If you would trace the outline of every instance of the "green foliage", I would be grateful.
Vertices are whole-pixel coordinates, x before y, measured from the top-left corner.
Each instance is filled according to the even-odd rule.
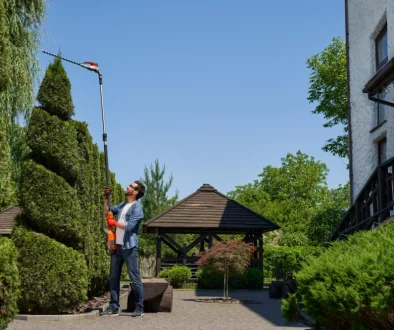
[[[0,59],[2,64],[0,67],[0,93],[9,88],[11,80],[11,76],[12,70],[10,54],[10,44],[7,23],[7,19],[3,1],[0,1]]]
[[[174,196],[170,198],[168,196],[169,189],[171,188],[173,181],[173,177],[171,174],[167,182],[165,182],[165,165],[161,167],[158,160],[155,160],[154,164],[151,164],[149,169],[145,166],[144,173],[144,178],[139,179],[146,187],[145,195],[141,200],[144,212],[144,217],[143,222],[144,222],[159,214],[176,203],[178,199],[178,192],[176,192]],[[155,244],[156,240],[155,235],[147,233],[141,233],[139,236],[140,243],[139,252],[141,256],[149,256],[155,253]],[[164,247],[163,255],[167,254],[166,247]],[[173,236],[172,238],[177,239]]]
[[[19,250],[19,258],[22,296],[19,302],[19,307],[22,313],[32,312],[33,313],[56,314],[61,313],[66,309],[77,305],[87,299],[86,294],[88,286],[88,271],[83,255],[71,248],[69,248],[44,235],[27,230],[18,225],[14,230],[13,239]]]
[[[211,267],[223,274],[224,278],[224,283],[225,299],[228,299],[229,277],[231,275],[241,274],[244,270],[249,265],[252,255],[256,248],[252,244],[241,241],[233,240],[227,241],[216,241],[207,252],[200,253],[200,259],[195,263],[199,265]]]
[[[348,148],[347,95],[346,52],[346,44],[340,37],[334,38],[332,43],[321,52],[307,59],[307,66],[311,71],[308,101],[313,102],[319,103],[313,113],[316,114],[323,114],[324,118],[328,120],[323,127],[330,127],[340,124],[344,129],[344,134],[335,138],[329,139],[323,149],[324,151],[329,152],[340,157],[348,157],[349,152]]]
[[[273,237],[277,244],[292,246],[305,245],[309,244],[307,235],[311,219],[320,205],[327,199],[328,189],[326,179],[328,172],[327,166],[323,163],[299,151],[294,155],[289,153],[282,160],[281,167],[266,166],[261,174],[259,174],[260,179],[243,186],[237,186],[235,190],[230,192],[229,196],[247,207],[264,216],[281,226],[281,236]]]
[[[258,289],[262,289],[264,285],[264,273],[260,270],[256,268],[246,268],[243,273],[242,280],[243,288],[253,290]]]
[[[57,57],[48,67],[38,92],[37,99],[40,103],[43,109],[52,114],[57,116],[62,119],[66,120],[71,118],[74,113],[74,108],[71,95],[71,84],[62,64],[61,59]]]
[[[6,133],[6,124],[4,120],[4,116],[2,116],[0,111],[0,210],[4,209],[9,206],[12,202],[14,198],[14,193],[13,186],[11,180],[11,159],[10,150]]]
[[[76,190],[74,189],[61,177],[48,170],[43,166],[34,162],[33,160],[26,160],[23,165],[23,175],[20,190],[20,204],[24,212],[31,221],[34,228],[47,235],[58,240],[68,246],[76,247],[80,247],[83,238],[80,215],[81,211]]]
[[[247,268],[242,272],[237,274],[229,275],[228,282],[228,287],[231,289],[244,289],[255,290],[262,289],[264,284],[264,276],[263,272],[258,269],[254,268]],[[216,266],[211,264],[200,267],[196,274],[198,281],[198,289],[222,289],[224,284],[223,273],[218,270]]]
[[[169,278],[170,269],[168,268],[166,269],[164,269],[159,272],[158,277],[161,278]]]
[[[20,280],[17,262],[18,252],[13,242],[9,238],[0,237],[0,330],[6,329],[8,324],[12,321],[12,316],[18,312],[17,302],[20,296]]]
[[[305,321],[305,313],[317,321],[314,328],[335,330],[360,329],[394,329],[394,274],[392,270],[394,266],[394,222],[383,227],[371,231],[354,234],[345,241],[336,242],[319,257],[310,259],[296,275],[297,277],[298,290],[282,307],[283,314],[289,322]],[[298,307],[303,306],[303,311]]]
[[[303,262],[305,262],[308,258],[320,255],[323,251],[323,249],[318,247],[306,246],[295,246],[291,247],[283,246],[278,246],[274,247],[270,246],[266,246],[264,249],[264,269],[266,278],[275,278],[281,280],[285,278],[286,274],[290,272],[293,273],[300,270]]]
[[[219,271],[215,265],[211,264],[206,264],[208,265],[200,266],[196,274],[198,281],[198,288],[201,289],[222,289],[224,281],[223,280],[223,273]],[[231,275],[230,277],[230,282],[231,280]]]
[[[183,266],[175,265],[169,270],[168,275],[171,285],[172,285],[176,288],[181,287],[182,283],[189,281],[191,278],[191,271],[187,266]]]
[[[7,124],[5,132],[9,146],[11,152],[12,170],[12,179],[16,192],[19,183],[20,165],[22,157],[21,152],[23,149],[23,128],[20,121],[28,118],[34,102],[34,84],[38,75],[39,69],[39,63],[36,57],[38,42],[39,27],[44,17],[46,2],[45,0],[28,0],[24,1],[16,0],[1,0],[0,5],[0,114]],[[4,145],[0,145],[2,151]]]
[[[27,135],[28,145],[34,153],[40,159],[40,163],[52,171],[66,179],[70,184],[74,183],[79,172],[79,162],[80,164],[78,149],[77,133],[71,122],[64,121],[55,116],[52,116],[43,110],[36,108],[32,112]],[[85,159],[87,155],[83,154]]]

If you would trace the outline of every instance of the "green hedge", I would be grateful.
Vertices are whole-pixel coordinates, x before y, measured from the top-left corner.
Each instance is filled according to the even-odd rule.
[[[71,89],[71,84],[62,64],[60,58],[56,58],[48,67],[38,92],[37,99],[45,110],[63,119],[70,119],[74,112],[74,107],[72,102]]]
[[[264,246],[264,270],[265,278],[275,278],[279,280],[283,280],[288,272],[295,272],[301,269],[302,263],[306,261],[309,257],[318,256],[325,250],[321,247],[305,246],[297,246],[293,247],[281,246]]]
[[[69,121],[65,121],[49,114],[42,109],[34,108],[30,119],[27,134],[27,142],[32,151],[39,157],[41,163],[51,170],[64,178],[73,185],[79,173],[79,158],[77,138],[77,133],[74,127]]]
[[[303,306],[304,312],[316,320],[315,328],[332,330],[363,329],[394,329],[394,223],[390,223],[385,227],[376,230],[355,234],[347,241],[335,242],[319,257],[310,259],[306,265],[296,274],[297,278],[298,290],[283,304],[282,311],[288,321],[295,322],[303,319],[298,307]]]
[[[82,254],[44,235],[30,231],[20,226],[14,228],[13,239],[19,250],[19,269],[21,280],[21,298],[19,301],[19,307],[22,313],[32,312],[30,313],[56,314],[64,312],[66,309],[77,305],[86,300],[87,296],[88,282],[88,272],[85,260]]]
[[[0,237],[0,330],[6,329],[7,325],[12,321],[12,316],[18,312],[17,303],[20,296],[20,279],[17,264],[18,252],[13,242],[9,238]]]
[[[264,275],[262,271],[258,269],[254,268],[246,268],[241,275],[229,275],[229,289],[244,289],[255,290],[262,289],[264,284]],[[197,272],[198,288],[203,289],[223,289],[224,285],[224,278],[223,273],[217,271],[214,267],[210,266],[202,266]]]
[[[43,166],[36,163],[32,160],[26,160],[22,166],[22,175],[20,187],[20,205],[30,220],[39,231],[63,243],[68,246],[77,247],[81,247],[83,236],[81,225],[80,212],[81,212],[76,190],[71,187],[63,178],[48,170]]]

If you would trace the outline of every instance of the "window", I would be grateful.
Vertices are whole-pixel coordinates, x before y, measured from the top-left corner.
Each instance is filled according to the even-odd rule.
[[[378,103],[377,104],[377,125],[379,125],[383,123],[386,119],[386,105]],[[379,98],[384,99],[384,98],[381,93],[376,97]]]
[[[376,70],[378,71],[387,63],[388,59],[388,51],[387,28],[387,23],[378,35],[375,40],[376,58]],[[379,125],[386,120],[386,106],[377,102],[377,125]],[[377,95],[377,99],[378,98],[384,99],[383,95],[381,94]]]
[[[386,137],[378,141],[378,163],[380,164],[387,160],[387,139]]]
[[[378,71],[387,61],[388,59],[388,51],[387,30],[387,25],[385,25],[385,26],[379,34],[375,40],[376,54],[376,67]]]

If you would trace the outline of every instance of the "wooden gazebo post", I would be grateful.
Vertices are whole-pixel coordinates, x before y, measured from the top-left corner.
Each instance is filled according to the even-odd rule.
[[[159,232],[157,228],[156,246],[156,277],[157,277],[161,269],[161,236],[159,233]]]

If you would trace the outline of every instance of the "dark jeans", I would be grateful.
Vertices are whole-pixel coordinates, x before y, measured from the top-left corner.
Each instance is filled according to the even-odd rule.
[[[135,247],[131,249],[122,249],[122,246],[118,245],[116,250],[111,253],[110,272],[110,296],[111,294],[110,307],[115,309],[119,309],[119,302],[120,280],[121,272],[123,264],[126,263],[126,265],[130,279],[132,282],[133,291],[135,292],[135,296],[136,308],[144,309],[143,302],[144,295],[143,292],[143,288],[140,276],[138,261],[138,249]]]

